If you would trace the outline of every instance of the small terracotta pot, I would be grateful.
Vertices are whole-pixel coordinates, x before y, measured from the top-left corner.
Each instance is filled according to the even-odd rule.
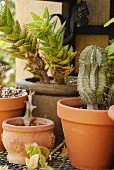
[[[61,119],[67,147],[68,151],[69,158],[72,165],[76,168],[82,169],[85,170],[103,170],[110,169],[112,166],[114,158],[114,123],[108,116],[108,111],[102,110],[89,110],[78,108],[74,108],[75,105],[75,107],[79,107],[83,104],[82,103],[80,98],[74,98],[70,99],[66,98],[68,99],[63,99],[57,102],[57,111],[58,115]]]
[[[17,164],[25,164],[25,157],[27,157],[25,150],[25,144],[29,144],[34,142],[41,146],[44,146],[48,148],[53,148],[55,142],[54,129],[54,122],[50,120],[42,118],[36,118],[35,122],[40,123],[38,122],[42,122],[46,124],[45,125],[29,126],[16,126],[17,122],[20,122],[21,124],[22,118],[18,117],[16,118],[12,118],[4,121],[2,125],[3,129],[3,135],[2,137],[3,143],[8,153],[7,158],[9,162]]]
[[[0,151],[5,150],[4,146],[3,145],[1,140],[2,128],[2,122],[5,120],[13,117],[22,116],[23,110],[24,112],[25,102],[23,102],[27,100],[27,93],[25,92],[26,93],[22,96],[13,98],[0,98]]]

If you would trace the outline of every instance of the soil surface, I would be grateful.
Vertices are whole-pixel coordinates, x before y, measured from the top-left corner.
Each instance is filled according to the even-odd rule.
[[[34,119],[32,120],[30,126],[40,126],[47,125],[47,122],[44,120],[37,120],[36,118],[32,118]],[[23,119],[17,119],[19,120],[14,120],[9,123],[9,124],[17,126],[25,126],[24,123]]]

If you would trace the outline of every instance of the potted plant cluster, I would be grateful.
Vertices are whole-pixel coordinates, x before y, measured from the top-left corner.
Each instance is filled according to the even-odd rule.
[[[19,88],[12,88],[14,87],[7,88],[2,84],[2,80],[3,72],[5,71],[5,67],[1,64],[0,65],[0,151],[4,150],[5,149],[3,145],[1,140],[2,128],[2,122],[6,119],[13,117],[19,116],[23,116],[22,115],[24,111],[25,105],[24,101],[27,100],[27,95],[26,91]]]
[[[28,96],[28,101],[26,101],[26,109],[25,116],[23,117],[17,117],[4,120],[2,124],[3,132],[2,137],[2,141],[4,146],[8,153],[7,158],[9,162],[19,164],[25,164],[26,151],[25,150],[25,144],[34,143],[34,142],[41,146],[42,146],[46,147],[50,149],[54,147],[55,140],[54,129],[54,122],[51,120],[43,118],[35,117],[32,116],[32,112],[36,107],[37,106],[33,106],[32,101],[34,93],[31,90]]]
[[[36,93],[34,97],[34,101],[38,109],[34,110],[34,115],[38,115],[41,117],[45,117],[51,119],[55,122],[57,139],[62,136],[62,130],[60,120],[57,116],[56,112],[57,106],[57,101],[62,98],[66,96],[77,96],[78,94],[76,90],[76,77],[72,80],[68,82],[73,82],[75,85],[67,84],[67,76],[74,70],[73,61],[77,52],[73,52],[73,48],[68,45],[66,46],[63,45],[64,37],[64,33],[65,23],[63,23],[59,29],[55,32],[56,23],[57,25],[57,19],[52,22],[50,21],[48,9],[46,7],[42,17],[41,17],[34,13],[32,13],[33,22],[31,23],[25,24],[22,29],[19,22],[14,20],[8,7],[5,5],[1,13],[0,22],[0,31],[1,33],[0,38],[4,41],[8,42],[8,47],[5,48],[6,51],[13,54],[16,57],[18,57],[27,61],[25,69],[26,69],[32,73],[34,78],[30,78],[17,81],[17,85],[28,90],[30,88],[34,89]],[[50,79],[47,72],[50,70],[51,74],[53,78]]]
[[[107,52],[103,49],[94,45],[90,45],[85,48],[80,55],[79,60],[79,71],[77,83],[78,85],[78,90],[81,97],[63,99],[58,101],[58,105],[57,109],[58,115],[61,119],[67,147],[68,151],[69,158],[72,165],[77,168],[87,170],[93,169],[100,170],[110,169],[113,165],[114,153],[114,122],[109,118],[108,113],[108,109],[114,102],[114,96],[113,98],[114,91],[114,87],[113,80],[111,76],[108,75],[111,70],[109,70]]]

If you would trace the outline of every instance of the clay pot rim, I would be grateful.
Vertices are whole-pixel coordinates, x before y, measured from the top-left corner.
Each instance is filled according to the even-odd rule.
[[[74,97],[70,98],[66,98],[60,99],[57,103],[57,105],[63,106],[63,104],[65,108],[69,108],[70,107],[71,110],[88,110],[86,111],[91,112],[91,110],[84,109],[82,108],[74,107],[65,105],[63,102],[63,101],[67,101],[70,100],[68,101],[72,100],[79,99],[81,104],[84,104],[81,99],[80,97]],[[98,111],[96,112],[102,112],[106,111],[107,113],[107,110],[92,110],[94,112]]]
[[[35,131],[33,132],[40,131],[46,131],[50,129],[54,129],[55,126],[53,121],[52,120],[38,117],[35,118],[39,120],[39,119],[42,120],[46,120],[48,124],[47,125],[43,125],[31,126],[18,126],[12,125],[6,122],[10,122],[12,120],[22,119],[24,117],[13,117],[15,118],[11,118],[3,121],[2,126],[2,128],[5,130],[14,131],[21,132],[19,131],[26,132],[31,132]]]
[[[113,125],[114,127],[114,122],[109,118],[108,114],[108,110],[90,110],[78,108],[74,108],[72,107],[75,103],[76,101],[77,103],[81,101],[81,98],[80,97],[76,97],[74,98],[66,98],[62,99],[57,102],[57,113],[58,117],[59,117],[63,120],[74,122],[85,124],[102,125],[108,125],[112,126]],[[73,105],[72,103],[71,101],[73,101]],[[66,104],[66,105],[64,104],[65,102]],[[81,103],[80,104],[81,106]]]
[[[35,90],[35,93],[42,94],[55,95],[59,95],[61,94],[63,96],[69,96],[71,95],[76,96],[78,94],[77,89],[77,85],[64,85],[52,84],[48,84],[36,82],[31,82],[26,80],[31,78],[23,78],[21,79],[16,82],[17,86],[21,86],[20,87],[25,89],[28,90],[29,90],[29,86],[30,87],[34,90]],[[66,92],[67,90],[67,94]]]

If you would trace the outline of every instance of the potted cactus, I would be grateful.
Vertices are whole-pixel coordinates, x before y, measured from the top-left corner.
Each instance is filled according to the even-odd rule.
[[[60,120],[57,116],[56,111],[57,106],[57,101],[62,98],[66,96],[77,96],[78,94],[76,90],[76,78],[71,78],[73,79],[68,81],[73,84],[67,84],[67,76],[74,70],[73,61],[77,52],[73,52],[73,48],[69,46],[63,46],[64,36],[64,32],[65,22],[56,32],[55,29],[57,23],[57,19],[51,22],[49,18],[49,13],[46,7],[42,17],[41,17],[34,13],[32,13],[33,23],[25,24],[23,28],[20,26],[19,22],[14,20],[8,7],[5,5],[1,13],[0,22],[0,32],[1,32],[0,36],[2,40],[8,42],[8,47],[4,48],[8,53],[12,53],[16,57],[23,59],[27,61],[25,69],[29,70],[33,74],[33,78],[22,79],[17,81],[17,85],[27,90],[30,88],[34,89],[36,93],[34,97],[34,102],[38,107],[34,111],[34,115],[37,115],[41,117],[45,117],[54,120],[56,128],[57,139],[63,136],[62,131]],[[50,78],[47,72],[50,70],[52,77]]]
[[[61,119],[65,137],[66,145],[67,145],[69,158],[73,166],[80,169],[94,169],[98,170],[98,169],[102,170],[111,168],[113,164],[114,152],[114,123],[108,116],[108,109],[112,103],[114,103],[113,97],[114,91],[114,85],[112,80],[107,76],[109,71],[108,68],[108,61],[106,51],[99,47],[91,45],[85,48],[80,55],[79,60],[80,65],[79,68],[78,80],[77,80],[80,97],[63,99],[58,101],[58,105],[57,109],[58,115]]]
[[[25,144],[34,143],[34,142],[41,146],[42,146],[46,147],[50,149],[54,147],[55,140],[54,129],[54,122],[51,120],[43,118],[35,117],[32,116],[32,112],[36,107],[35,105],[34,107],[32,103],[34,92],[30,91],[29,95],[28,96],[28,101],[26,101],[26,109],[25,116],[23,117],[17,117],[4,120],[2,124],[3,132],[2,139],[4,146],[8,153],[7,158],[9,162],[17,164],[25,164],[26,151],[25,150]]]
[[[6,119],[13,117],[19,116],[23,116],[22,115],[24,111],[25,105],[24,101],[27,99],[27,93],[23,90],[19,88],[12,88],[14,87],[7,88],[2,84],[2,80],[3,72],[5,71],[5,67],[1,64],[0,65],[0,151],[5,150],[5,148],[4,148],[1,140],[2,128],[2,122]]]

